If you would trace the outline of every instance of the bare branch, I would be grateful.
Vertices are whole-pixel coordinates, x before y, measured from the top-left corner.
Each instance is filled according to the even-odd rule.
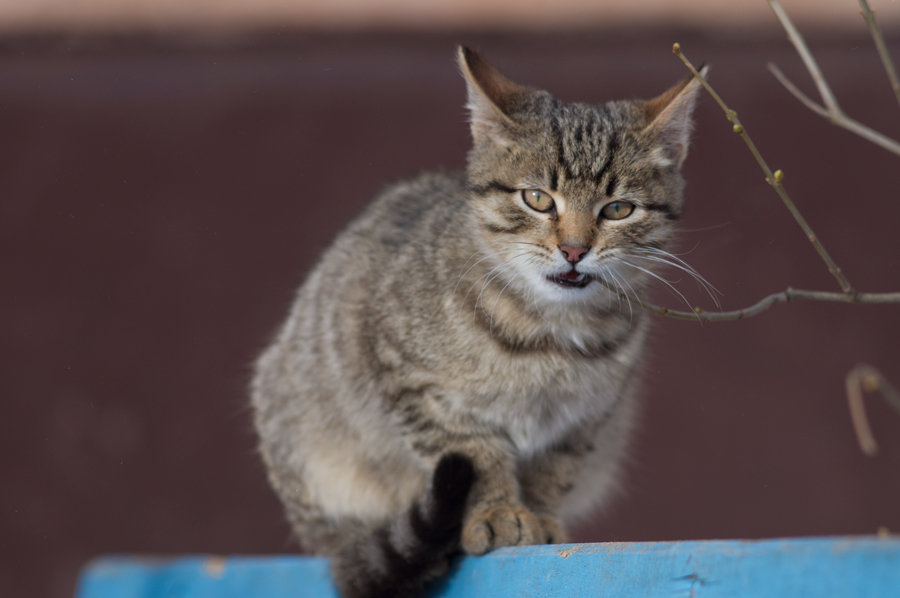
[[[679,319],[698,320],[702,322],[712,322],[740,320],[761,314],[777,304],[801,300],[842,303],[882,304],[889,303],[900,303],[900,292],[884,293],[850,293],[808,290],[788,288],[786,290],[768,295],[751,305],[742,309],[729,311],[706,311],[699,307],[695,307],[693,311],[681,311],[645,302],[640,302],[642,307],[659,315]]]
[[[790,40],[794,46],[816,84],[825,106],[818,104],[800,91],[775,65],[769,63],[768,68],[786,89],[807,107],[835,125],[845,129],[895,154],[900,155],[900,143],[849,117],[843,112],[803,38],[777,0],[769,0],[770,6],[786,31]],[[864,0],[858,0],[863,8],[863,14],[869,26],[898,99],[900,102],[900,83],[879,31],[874,20],[874,15]]]
[[[874,11],[871,10],[866,0],[859,0],[862,14],[870,31],[895,95],[900,104],[900,81],[886,45],[876,22]]]
[[[868,456],[874,456],[878,451],[878,447],[870,427],[863,400],[864,393],[880,392],[882,397],[900,413],[900,393],[874,368],[865,364],[857,366],[847,374],[845,381],[849,409],[853,426],[862,451]]]
[[[818,104],[803,93],[786,77],[776,65],[769,63],[768,68],[776,78],[789,92],[809,109],[838,126],[844,128],[865,139],[893,153],[900,155],[900,143],[862,124],[843,113],[837,114],[830,113],[826,108]]]
[[[853,133],[897,155],[900,155],[900,143],[845,115],[837,117],[832,116],[829,119],[832,123]]]
[[[831,258],[782,185],[783,175],[781,170],[772,171],[756,147],[734,110],[730,108],[682,52],[679,43],[674,43],[673,51],[725,112],[727,118],[733,125],[733,131],[741,136],[765,174],[767,183],[775,190],[841,287],[841,292],[804,290],[790,288],[764,297],[752,305],[739,310],[708,312],[697,306],[691,311],[674,310],[638,300],[642,307],[659,315],[682,319],[697,320],[701,322],[732,321],[757,315],[777,304],[798,300],[806,300],[847,303],[900,303],[900,292],[876,293],[860,293],[854,289],[835,262]],[[809,102],[818,110],[827,110],[817,105],[784,79],[789,89],[793,88],[804,103]],[[777,76],[784,77],[774,66]]]
[[[829,113],[838,115],[842,113],[837,101],[799,31],[795,28],[788,16],[777,0],[769,0],[770,6],[782,25],[817,86],[821,97]]]
[[[781,292],[771,294],[743,309],[731,311],[706,312],[697,306],[691,311],[671,310],[665,307],[639,301],[642,307],[657,314],[677,318],[703,321],[725,321],[742,319],[760,314],[778,303],[800,300],[851,303],[900,303],[900,292],[882,293],[862,293],[855,291],[826,251],[781,184],[783,173],[779,169],[773,173],[746,132],[735,111],[729,107],[681,52],[680,45],[676,43],[672,49],[720,106],[733,126],[733,131],[741,136],[766,176],[766,180],[776,191],[841,287],[842,292],[818,291],[788,288]],[[844,114],[801,35],[793,25],[777,0],[769,0],[770,5],[784,28],[817,86],[824,105],[820,105],[804,94],[773,63],[767,66],[783,86],[809,109],[832,122],[900,156],[900,144],[848,117]],[[866,365],[859,365],[848,373],[845,382],[851,418],[860,447],[865,454],[871,456],[877,453],[878,447],[867,418],[863,401],[864,393],[879,392],[900,414],[900,393],[876,369]],[[866,0],[859,0],[863,16],[870,30],[895,94],[900,103],[900,82],[871,10]]]
[[[836,280],[844,293],[853,293],[853,287],[837,265],[825,249],[812,229],[787,193],[782,184],[783,174],[780,170],[772,172],[743,126],[734,110],[728,107],[718,94],[681,51],[680,44],[676,43],[673,47],[673,51],[682,61],[721,107],[725,113],[728,120],[733,123],[733,131],[741,136],[764,173],[767,181],[778,194],[784,204],[824,262],[829,271]]]
[[[828,110],[814,101],[796,87],[782,72],[774,63],[768,63],[767,67],[776,78],[791,94],[812,111],[827,119],[831,119],[832,117]]]

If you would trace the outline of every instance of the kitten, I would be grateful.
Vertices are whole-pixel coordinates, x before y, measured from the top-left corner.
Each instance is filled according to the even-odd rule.
[[[651,101],[622,101],[596,105],[561,103],[548,93],[512,83],[472,50],[460,48],[457,59],[467,86],[473,144],[465,173],[425,174],[387,189],[338,236],[302,285],[285,325],[259,360],[252,391],[260,448],[272,482],[304,546],[332,557],[335,581],[345,598],[409,595],[446,569],[453,553],[481,554],[501,546],[564,542],[566,523],[602,503],[614,489],[635,409],[632,390],[648,327],[648,316],[628,299],[639,295],[651,278],[653,265],[678,260],[663,250],[683,207],[680,166],[685,158],[698,83],[690,78]]]

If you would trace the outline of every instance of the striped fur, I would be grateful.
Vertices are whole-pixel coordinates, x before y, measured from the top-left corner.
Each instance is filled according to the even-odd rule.
[[[563,104],[545,92],[513,84],[474,52],[460,49],[460,67],[467,85],[473,144],[465,173],[424,175],[386,189],[338,237],[303,283],[285,325],[257,363],[252,398],[261,452],[274,487],[301,542],[310,550],[332,556],[335,579],[345,598],[412,595],[444,568],[458,550],[477,555],[500,546],[564,541],[566,524],[606,501],[618,488],[617,478],[635,413],[634,388],[648,326],[647,317],[631,303],[655,277],[654,266],[664,262],[692,271],[664,249],[682,209],[681,165],[685,156],[696,84],[685,82],[653,100],[612,102],[601,105]]]

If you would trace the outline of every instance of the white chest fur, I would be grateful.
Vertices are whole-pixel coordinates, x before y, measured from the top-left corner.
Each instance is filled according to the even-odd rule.
[[[455,401],[461,408],[470,410],[474,416],[496,429],[503,430],[513,444],[519,457],[527,458],[540,452],[565,438],[572,429],[592,420],[600,419],[614,406],[621,391],[622,380],[615,363],[600,361],[581,361],[574,363],[560,358],[534,363],[521,363],[519,368],[507,368],[507,376],[502,380],[484,380],[476,401],[462,399]]]

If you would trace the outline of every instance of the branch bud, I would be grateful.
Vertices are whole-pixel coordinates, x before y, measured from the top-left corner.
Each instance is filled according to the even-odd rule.
[[[774,179],[776,183],[781,183],[784,178],[784,174],[782,170],[778,169],[773,173]]]
[[[733,127],[733,132],[737,134],[743,134],[744,130],[741,124],[735,124]]]

